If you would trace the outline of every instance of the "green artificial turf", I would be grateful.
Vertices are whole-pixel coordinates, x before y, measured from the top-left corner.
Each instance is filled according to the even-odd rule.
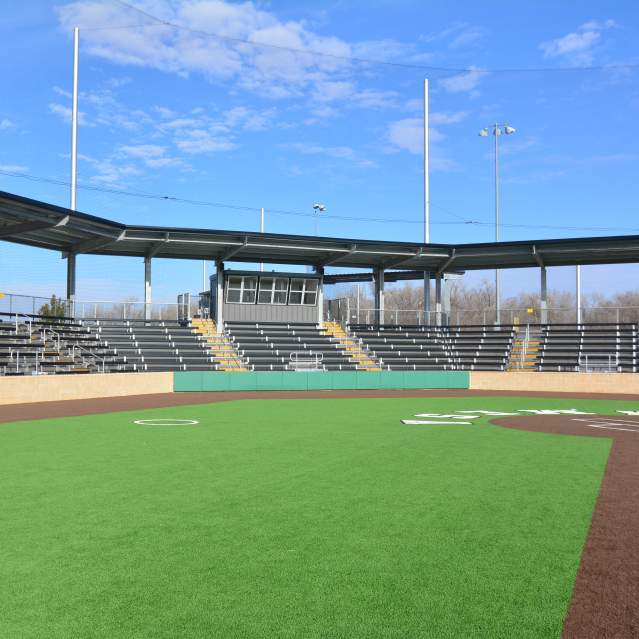
[[[0,425],[0,638],[138,637],[239,638],[492,637],[559,637],[610,446],[609,439],[546,435],[499,428],[483,420],[472,426],[407,426],[399,421],[420,412],[447,412],[464,409],[580,408],[604,413],[637,406],[619,402],[484,397],[480,398],[412,399],[253,400]],[[197,426],[157,427],[135,425],[132,420],[153,417],[200,420]]]

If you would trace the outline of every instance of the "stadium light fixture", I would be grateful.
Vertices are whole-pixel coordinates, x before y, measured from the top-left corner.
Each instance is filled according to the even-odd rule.
[[[315,234],[318,235],[319,233],[319,217],[320,213],[326,211],[326,206],[322,203],[316,201],[313,205],[313,208],[316,214],[315,225]]]
[[[516,129],[506,124],[497,124],[482,128],[479,132],[479,137],[488,137],[491,128],[494,139],[494,154],[495,188],[495,241],[499,242],[500,237],[499,230],[500,211],[499,206],[499,150],[498,139],[502,134],[511,135],[515,133]],[[496,324],[500,325],[500,281],[499,270],[495,269],[495,296]]]

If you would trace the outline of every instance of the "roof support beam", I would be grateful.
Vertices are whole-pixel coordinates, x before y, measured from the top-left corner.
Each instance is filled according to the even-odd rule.
[[[414,254],[410,255],[405,255],[400,258],[395,259],[386,261],[383,264],[383,269],[394,268],[402,264],[411,260],[420,258],[424,253],[423,249],[421,249]]]
[[[242,244],[229,249],[222,254],[218,259],[222,262],[227,261],[232,257],[236,255],[244,249],[248,244],[248,237],[244,237],[244,240]]]
[[[70,248],[70,252],[78,254],[88,252],[102,248],[114,242],[119,242],[125,238],[125,231],[122,231],[117,237],[105,237],[91,238],[84,241],[73,244]]]
[[[16,224],[8,226],[0,227],[0,238],[8,238],[13,236],[59,226],[59,223],[53,222],[25,222]],[[68,217],[64,219],[68,220]]]
[[[456,249],[453,248],[450,255],[440,266],[437,270],[437,274],[439,275],[443,273],[452,263],[456,258],[457,257],[456,253]]]
[[[349,256],[356,252],[357,248],[357,244],[352,244],[349,249],[343,252],[337,252],[330,255],[326,258],[318,262],[318,266],[323,267],[332,264],[337,261],[341,259]]]
[[[545,264],[540,253],[537,250],[535,245],[533,245],[532,248],[533,256],[538,265],[542,268],[545,268]]]
[[[169,240],[169,233],[165,233],[165,236],[163,240],[156,242],[150,246],[150,248],[146,251],[145,256],[147,258],[151,258],[155,256]],[[120,238],[123,239],[125,238]]]

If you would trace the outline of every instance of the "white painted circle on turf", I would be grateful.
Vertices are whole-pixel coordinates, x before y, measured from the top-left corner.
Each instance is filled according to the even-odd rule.
[[[139,425],[154,426],[175,426],[196,425],[200,422],[196,420],[183,419],[145,419],[133,421],[134,423]]]

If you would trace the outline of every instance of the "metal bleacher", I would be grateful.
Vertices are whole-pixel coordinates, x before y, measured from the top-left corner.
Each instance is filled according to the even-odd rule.
[[[61,373],[91,373],[194,370],[217,370],[206,341],[189,326],[172,321],[117,320],[107,319],[81,320],[33,315],[7,314],[0,316],[0,375],[23,375]]]
[[[621,372],[637,372],[637,324],[588,324],[574,325],[549,325],[541,328],[542,337],[538,357],[538,369],[542,371]]]
[[[442,327],[406,325],[350,325],[350,330],[357,338],[361,339],[371,353],[379,359],[384,369],[393,370],[505,370],[515,331],[512,327],[469,326],[448,326]]]
[[[16,314],[0,314],[0,374],[10,375],[65,373],[112,372],[126,372],[135,371],[136,367],[102,340],[100,336],[78,321],[72,319]]]
[[[222,339],[239,363],[237,370],[271,371],[404,370],[529,370],[565,372],[638,372],[638,324],[556,324],[522,328],[514,326],[441,326],[353,324],[338,332],[333,325],[322,326],[312,323],[226,322],[213,341],[209,334],[199,334],[190,322],[110,319],[76,319],[0,313],[0,375],[22,375],[64,373],[163,371],[206,371],[229,370],[228,357],[220,359],[218,341]]]
[[[225,332],[237,349],[240,355],[246,359],[252,370],[258,371],[281,370],[357,370],[358,366],[343,348],[338,339],[328,335],[318,324],[300,323],[283,323],[225,322]]]
[[[150,371],[203,370],[216,370],[212,356],[203,338],[195,333],[192,327],[175,321],[124,320],[99,319],[101,320],[87,320],[86,325],[99,335],[105,343],[126,357],[128,361],[136,364],[140,370]]]

